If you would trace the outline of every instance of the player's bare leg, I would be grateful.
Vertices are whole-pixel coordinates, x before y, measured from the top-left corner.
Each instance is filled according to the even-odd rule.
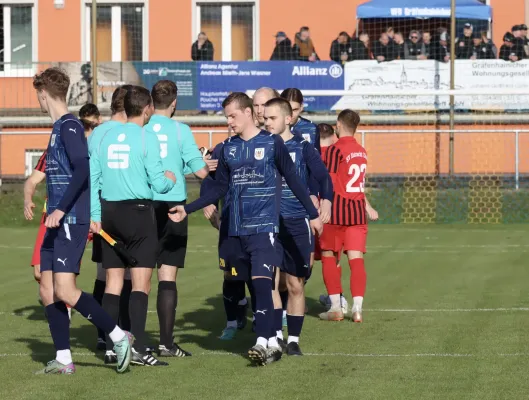
[[[180,348],[174,341],[174,327],[176,316],[176,310],[178,299],[178,295],[176,282],[178,271],[178,267],[163,264],[158,270],[158,279],[159,283],[158,288],[157,309],[160,331],[160,341],[157,354],[161,357],[185,357],[190,356],[192,354]]]
[[[286,275],[286,280],[289,296],[287,311],[288,339],[287,349],[286,350],[288,355],[302,356],[302,353],[299,347],[299,339],[303,324],[305,307],[305,295],[304,291],[305,279],[287,274]]]
[[[342,291],[341,278],[341,266],[336,262],[338,254],[332,251],[325,250],[322,253],[322,262],[323,278],[331,303],[330,309],[326,312],[319,314],[320,319],[330,321],[340,321],[344,319],[344,314],[341,307],[341,295]]]
[[[360,251],[354,251],[348,250],[347,254],[351,271],[350,280],[350,288],[353,299],[352,314],[352,319],[354,323],[362,323],[362,308],[366,287],[366,273],[364,263],[363,253]]]

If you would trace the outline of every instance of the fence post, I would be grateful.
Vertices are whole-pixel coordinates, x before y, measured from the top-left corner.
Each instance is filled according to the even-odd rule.
[[[514,177],[516,184],[516,190],[520,189],[520,144],[519,146],[520,140],[520,133],[518,130],[514,131]]]

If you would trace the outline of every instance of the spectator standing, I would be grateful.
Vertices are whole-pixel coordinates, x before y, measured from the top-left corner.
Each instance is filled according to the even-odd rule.
[[[483,43],[489,47],[491,52],[492,52],[493,56],[494,59],[498,58],[498,50],[496,46],[492,41],[492,40],[488,38],[488,34],[487,31],[482,31],[481,34],[482,43]]]
[[[292,44],[291,40],[287,37],[286,33],[282,31],[278,31],[276,35],[276,45],[271,56],[270,60],[274,61],[277,60],[293,60],[294,58],[292,48]]]
[[[210,42],[207,36],[204,32],[200,32],[197,39],[193,44],[191,53],[192,60],[197,61],[213,61],[214,57],[214,48],[212,42]]]
[[[423,55],[427,58],[426,59],[432,58],[431,57],[433,49],[431,38],[432,40],[431,33],[429,32],[423,32],[422,37],[422,43],[424,47],[424,51]]]
[[[445,31],[440,34],[438,43],[434,48],[433,56],[432,58],[438,61],[443,62],[450,62],[450,49],[448,45],[448,33]]]
[[[372,48],[374,58],[379,62],[392,61],[397,58],[395,48],[393,43],[391,42],[387,33],[382,33],[380,36],[379,41],[373,44],[373,50]]]
[[[472,40],[473,30],[473,26],[469,23],[464,24],[463,36],[456,38],[456,59],[470,59],[472,56],[473,38]]]
[[[472,38],[473,42],[472,50],[470,59],[474,60],[481,59],[491,59],[495,57],[492,52],[492,48],[486,44],[482,42],[482,38],[481,33],[474,33]]]
[[[504,44],[501,46],[500,51],[499,58],[505,61],[515,62],[523,59],[524,54],[523,53],[523,48],[515,44],[515,38],[513,34],[507,31],[503,38]]]
[[[338,38],[333,41],[331,45],[330,54],[330,59],[338,63],[344,64],[346,62],[353,60],[352,55],[351,39],[347,32],[344,31],[339,34]]]
[[[370,39],[368,34],[365,32],[361,32],[358,38],[351,41],[352,55],[352,60],[369,60],[370,58],[369,43]]]
[[[393,42],[394,38],[395,32],[393,27],[388,27],[385,32],[388,36],[390,42]]]
[[[529,43],[528,32],[528,28],[526,24],[522,24],[521,26],[520,24],[521,33],[522,33],[521,37],[523,41],[524,52],[525,54],[525,58],[529,58]]]
[[[411,60],[425,60],[427,59],[425,47],[424,43],[419,41],[419,32],[415,30],[410,32],[409,40],[404,44],[404,59]]]
[[[315,47],[310,36],[310,31],[308,27],[305,26],[300,28],[300,31],[296,34],[295,43],[293,47],[293,52],[295,56],[295,59],[302,61],[310,61],[312,62],[320,60],[316,52]]]
[[[394,34],[394,37],[393,42],[395,54],[395,58],[404,59],[404,43],[405,45],[403,34],[399,32],[398,32]]]

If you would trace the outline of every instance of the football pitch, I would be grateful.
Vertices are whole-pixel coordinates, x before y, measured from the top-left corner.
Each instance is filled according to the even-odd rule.
[[[255,341],[249,325],[230,343],[217,338],[225,324],[221,291],[222,276],[218,269],[216,232],[197,214],[191,220],[189,250],[185,269],[179,272],[176,341],[193,354],[191,358],[171,359],[169,367],[132,367],[128,373],[120,375],[102,362],[102,354],[95,353],[96,329],[78,314],[74,313],[71,328],[72,349],[78,372],[71,376],[36,376],[32,374],[55,356],[43,310],[37,300],[37,286],[28,267],[37,227],[0,228],[0,377],[0,399],[190,399],[210,400],[289,399],[529,399],[529,344],[529,287],[527,267],[529,225],[373,225],[370,229],[366,259],[368,281],[363,324],[354,324],[349,320],[336,323],[319,321],[316,315],[323,310],[317,299],[324,290],[319,261],[307,286],[308,311],[300,343],[305,357],[284,357],[280,362],[261,368],[250,367],[244,353]],[[147,326],[150,342],[157,345],[158,325],[156,313],[156,278],[153,279]],[[79,279],[80,287],[91,293],[96,271],[86,251]],[[348,266],[342,258],[344,291],[350,301]]]

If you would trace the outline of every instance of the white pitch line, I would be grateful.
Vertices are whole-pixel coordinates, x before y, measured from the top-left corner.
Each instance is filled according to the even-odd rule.
[[[492,353],[476,354],[454,353],[420,353],[398,354],[382,354],[372,353],[364,354],[342,353],[304,353],[304,356],[313,357],[324,357],[369,358],[482,358],[505,357],[529,357],[529,353]],[[194,353],[194,356],[208,357],[221,356],[244,356],[248,353],[235,353],[215,351],[208,351],[206,352]],[[52,354],[44,353],[0,353],[0,358],[15,357],[21,357],[44,356]],[[88,352],[72,353],[72,357],[91,357],[96,356],[99,354]]]

